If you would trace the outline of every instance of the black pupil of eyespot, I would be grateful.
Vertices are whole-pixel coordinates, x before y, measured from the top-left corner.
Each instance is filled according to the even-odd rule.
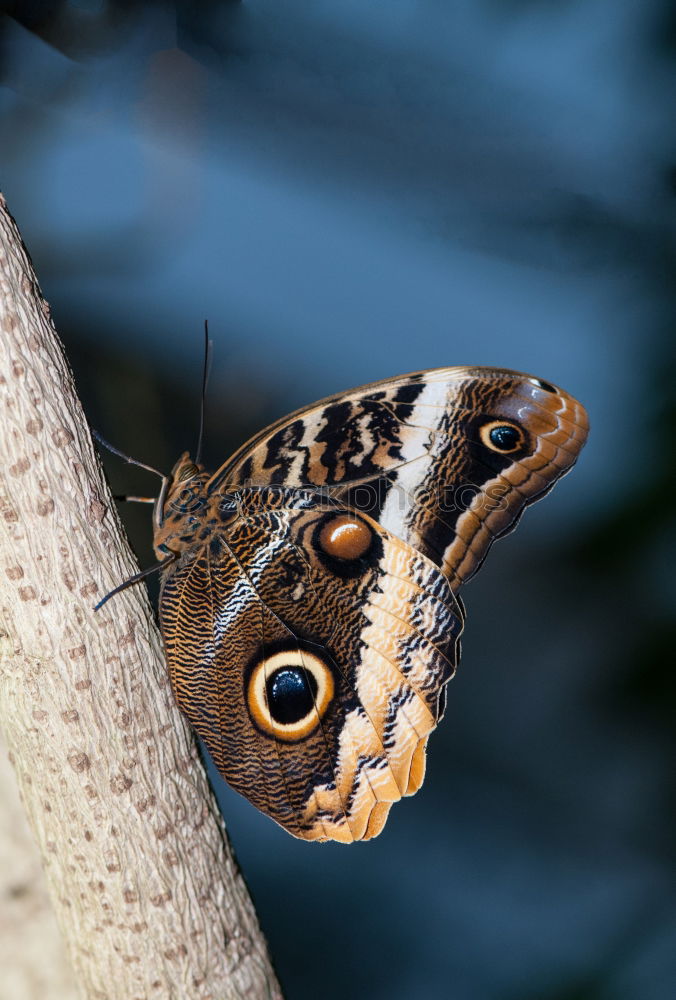
[[[273,673],[266,683],[266,691],[269,710],[273,719],[280,724],[289,724],[297,722],[306,717],[313,707],[317,689],[317,683],[312,673],[299,667],[281,667]]]
[[[556,393],[556,388],[549,383],[539,379],[535,379],[535,384],[539,387],[545,391],[552,393]]]
[[[497,449],[505,451],[510,451],[516,448],[520,442],[521,436],[517,428],[507,425],[500,425],[491,429],[490,434],[490,439],[492,443]]]

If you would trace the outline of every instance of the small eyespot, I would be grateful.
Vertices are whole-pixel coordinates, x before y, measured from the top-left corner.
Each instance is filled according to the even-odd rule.
[[[547,392],[555,394],[557,390],[554,386],[547,382],[534,377],[530,379],[531,384]]]
[[[319,534],[318,543],[325,554],[336,559],[348,561],[358,559],[366,553],[370,546],[373,538],[371,530],[365,522],[346,513],[335,517],[325,523]]]
[[[517,451],[524,444],[524,434],[519,426],[505,421],[493,420],[483,425],[480,429],[481,440],[485,446],[494,451],[507,454]]]
[[[284,742],[295,742],[309,736],[319,725],[334,696],[334,682],[332,670],[319,656],[298,647],[261,658],[255,665],[249,677],[246,693],[247,706],[253,720],[262,732]]]

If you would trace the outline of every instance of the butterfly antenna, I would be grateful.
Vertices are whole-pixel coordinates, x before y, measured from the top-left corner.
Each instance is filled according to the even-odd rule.
[[[96,430],[92,429],[92,435],[97,442],[111,452],[129,463],[142,468],[158,476],[163,480],[167,480],[166,476],[154,468],[139,461],[132,458],[112,445],[103,438]]]
[[[204,358],[200,412],[200,420],[198,442],[196,451],[195,464],[199,466],[201,459],[205,418],[206,397],[211,363],[211,353],[212,343],[209,339],[208,330],[208,320],[204,320]]]

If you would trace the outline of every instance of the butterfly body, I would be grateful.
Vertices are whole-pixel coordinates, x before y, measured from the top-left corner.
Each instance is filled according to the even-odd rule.
[[[457,664],[464,614],[456,592],[481,563],[493,539],[511,529],[525,506],[545,493],[573,463],[587,435],[584,408],[561,390],[528,376],[496,369],[456,368],[416,373],[342,394],[291,415],[257,436],[211,476],[182,455],[155,511],[155,546],[159,557],[170,555],[160,594],[160,620],[175,697],[229,783],[294,835],[309,840],[352,842],[374,836],[381,831],[392,803],[418,789],[423,781],[427,738],[443,714],[445,687]]]

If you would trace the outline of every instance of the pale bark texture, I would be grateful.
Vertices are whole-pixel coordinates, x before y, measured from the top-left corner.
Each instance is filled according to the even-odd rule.
[[[7,758],[7,750],[0,742],[0,1000],[79,1000],[72,969],[67,959],[63,943],[48,896],[38,850],[29,829],[19,797],[13,770]]]
[[[82,996],[94,1000],[237,1000],[281,997],[250,897],[229,849],[221,819],[189,730],[172,699],[157,630],[143,585],[129,588],[95,613],[91,607],[98,598],[137,571],[105,482],[63,352],[19,234],[0,196],[0,578],[0,721],[28,818],[41,853],[51,899]]]

